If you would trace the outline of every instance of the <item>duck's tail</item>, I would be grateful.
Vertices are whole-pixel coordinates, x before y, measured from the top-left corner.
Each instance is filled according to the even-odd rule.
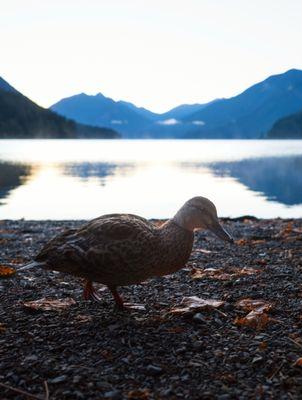
[[[20,271],[24,271],[34,268],[41,268],[45,267],[46,263],[42,262],[33,261],[25,265],[19,269],[18,268],[18,272]]]

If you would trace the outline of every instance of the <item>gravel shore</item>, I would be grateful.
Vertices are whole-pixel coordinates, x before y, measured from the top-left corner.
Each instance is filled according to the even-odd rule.
[[[147,305],[146,310],[123,312],[116,310],[110,292],[100,285],[96,285],[103,300],[102,304],[82,300],[82,284],[80,280],[63,274],[35,269],[17,273],[10,278],[0,280],[0,399],[49,399],[53,400],[102,399],[215,399],[219,400],[238,399],[302,399],[302,314],[301,310],[302,290],[302,219],[290,220],[259,220],[249,217],[236,219],[225,219],[222,224],[236,237],[236,245],[227,244],[205,232],[196,233],[194,249],[185,268],[171,276],[153,279],[140,285],[119,288],[125,300]],[[14,266],[16,270],[31,259],[49,239],[67,227],[78,227],[83,221],[5,221],[0,221],[0,264]],[[224,301],[221,307],[172,314],[170,310],[188,296],[196,296],[207,299]],[[62,310],[38,311],[25,307],[24,303],[42,298],[59,299],[73,298],[74,302]],[[263,300],[270,305],[260,310],[261,318],[259,325],[249,324],[246,318],[249,312],[237,302],[247,298]]]

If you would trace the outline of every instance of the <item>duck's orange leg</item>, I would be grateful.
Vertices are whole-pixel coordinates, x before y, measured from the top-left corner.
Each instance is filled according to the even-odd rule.
[[[109,289],[111,292],[115,301],[117,308],[121,310],[125,310],[129,309],[136,310],[145,310],[145,306],[140,304],[127,303],[123,301],[122,297],[119,295],[116,289],[116,287],[109,287]]]
[[[85,284],[84,290],[83,293],[83,298],[86,300],[95,300],[93,301],[101,302],[102,301],[100,297],[97,294],[93,286],[93,285],[92,281],[87,280]]]
[[[109,289],[111,292],[115,301],[117,307],[122,310],[125,309],[124,302],[122,298],[118,293],[115,287],[109,287]]]

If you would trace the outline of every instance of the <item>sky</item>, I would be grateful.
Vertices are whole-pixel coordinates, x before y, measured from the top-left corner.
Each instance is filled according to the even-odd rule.
[[[302,0],[50,0],[0,0],[1,11],[0,18],[0,76],[25,95],[44,107],[48,107],[62,98],[83,92],[90,94],[101,93],[116,100],[127,100],[156,112],[163,112],[182,103],[203,103],[216,98],[230,97],[273,74],[281,73],[292,68],[302,69]]]

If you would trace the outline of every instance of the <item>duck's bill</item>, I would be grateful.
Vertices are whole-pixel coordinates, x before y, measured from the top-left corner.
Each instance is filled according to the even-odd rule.
[[[217,236],[221,239],[228,242],[233,243],[234,241],[233,237],[218,223],[218,222],[208,228]]]

